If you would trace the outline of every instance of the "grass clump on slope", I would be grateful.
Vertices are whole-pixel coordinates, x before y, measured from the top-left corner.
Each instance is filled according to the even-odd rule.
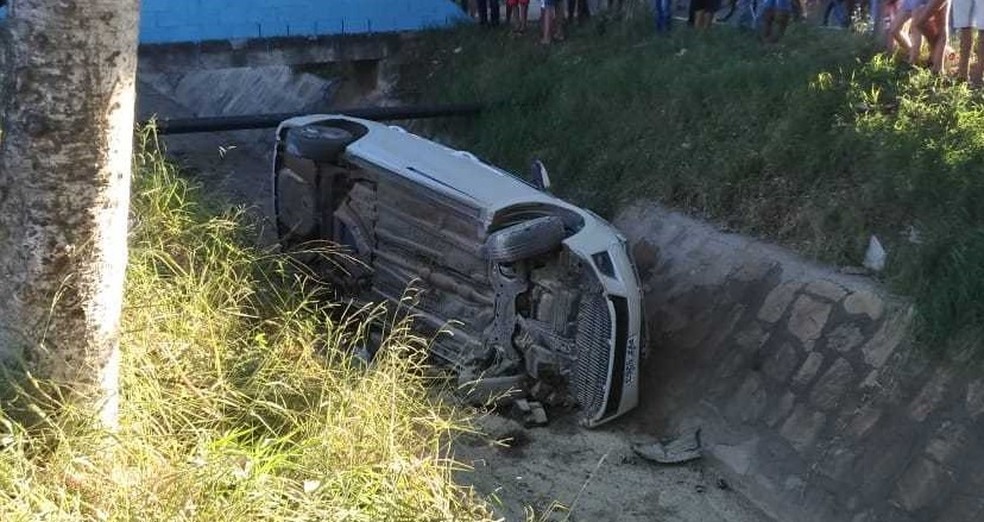
[[[121,425],[111,459],[103,457],[106,434],[88,430],[68,405],[66,414],[27,431],[0,413],[0,520],[224,520],[477,520],[489,516],[483,504],[467,489],[456,486],[450,476],[459,466],[448,456],[451,437],[469,428],[466,414],[436,400],[423,373],[425,342],[408,331],[406,322],[392,324],[374,363],[366,369],[347,354],[362,341],[369,321],[382,319],[379,308],[342,312],[320,298],[321,288],[293,268],[286,257],[245,246],[244,220],[240,212],[208,213],[196,188],[180,178],[157,150],[153,134],[144,134],[143,152],[136,156],[130,246],[121,346],[123,356]]]

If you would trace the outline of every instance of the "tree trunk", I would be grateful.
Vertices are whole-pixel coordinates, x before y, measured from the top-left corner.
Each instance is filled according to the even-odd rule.
[[[118,408],[119,366],[118,330],[127,253],[127,227],[132,148],[139,0],[11,0],[8,7],[5,81],[0,160],[0,356],[23,360],[35,376],[59,386],[73,399],[90,408],[107,427],[115,427]]]

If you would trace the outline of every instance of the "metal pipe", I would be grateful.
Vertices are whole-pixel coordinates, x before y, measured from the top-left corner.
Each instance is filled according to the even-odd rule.
[[[161,135],[228,131],[269,128],[277,127],[282,121],[295,117],[311,114],[310,112],[211,117],[161,119],[156,121],[157,132]],[[337,114],[377,121],[414,119],[476,115],[484,110],[486,104],[476,103],[424,106],[367,107],[333,110],[325,114]]]

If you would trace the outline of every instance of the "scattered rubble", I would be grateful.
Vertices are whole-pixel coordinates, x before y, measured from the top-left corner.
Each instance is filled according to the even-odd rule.
[[[702,448],[700,438],[700,428],[692,432],[665,443],[659,441],[649,444],[639,444],[633,445],[633,451],[645,459],[662,464],[678,464],[702,458]]]

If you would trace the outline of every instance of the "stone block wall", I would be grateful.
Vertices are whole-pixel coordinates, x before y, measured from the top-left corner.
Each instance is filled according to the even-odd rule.
[[[870,280],[841,274],[798,258],[780,248],[733,235],[649,205],[638,205],[623,212],[615,221],[632,243],[645,287],[651,353],[643,374],[644,396],[640,411],[626,421],[633,430],[659,435],[700,425],[707,453],[731,475],[735,485],[778,520],[801,521],[899,522],[922,521],[970,522],[984,520],[984,370],[957,357],[941,361],[913,347],[907,335],[913,316],[911,305],[890,296]]]

